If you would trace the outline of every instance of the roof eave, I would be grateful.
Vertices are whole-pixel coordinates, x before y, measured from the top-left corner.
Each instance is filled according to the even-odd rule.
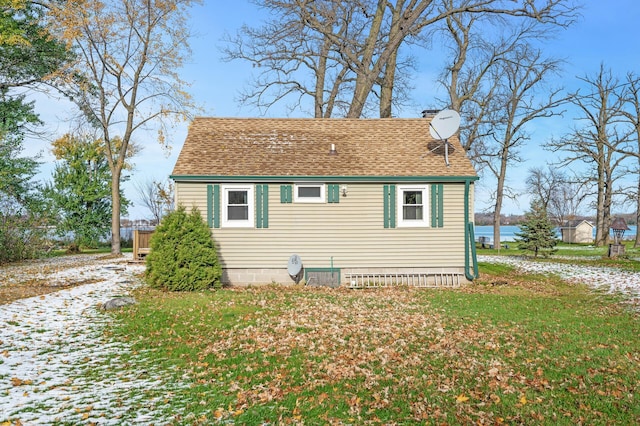
[[[363,176],[290,176],[286,175],[278,176],[233,176],[211,175],[185,175],[173,174],[168,177],[177,182],[295,182],[299,181],[312,182],[325,182],[329,183],[334,182],[356,182],[371,183],[394,182],[457,182],[476,181],[480,178],[476,175],[466,176]]]

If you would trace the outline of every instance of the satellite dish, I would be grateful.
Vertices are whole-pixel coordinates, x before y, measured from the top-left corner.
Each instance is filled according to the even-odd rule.
[[[298,283],[301,277],[302,266],[302,262],[300,256],[294,253],[289,259],[288,263],[287,270],[290,276]]]
[[[453,110],[448,109],[446,110],[442,110],[433,117],[430,123],[430,134],[435,139],[444,141],[445,162],[448,167],[449,165],[448,157],[449,145],[447,139],[455,134],[459,128],[461,119],[459,113]],[[437,146],[434,150],[438,148]]]
[[[433,117],[430,123],[430,134],[434,139],[445,140],[454,135],[459,129],[461,119],[459,113],[453,110],[442,110]]]

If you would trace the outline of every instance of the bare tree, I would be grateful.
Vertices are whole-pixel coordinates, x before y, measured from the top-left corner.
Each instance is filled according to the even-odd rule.
[[[493,72],[497,86],[496,101],[499,107],[492,109],[494,115],[491,120],[494,130],[490,135],[482,139],[483,155],[477,160],[496,180],[496,186],[493,198],[494,204],[494,241],[497,246],[500,240],[501,211],[504,197],[509,195],[506,178],[509,166],[522,161],[518,149],[531,138],[527,131],[527,126],[531,121],[558,115],[557,107],[564,101],[560,96],[560,90],[549,90],[544,87],[545,79],[559,70],[559,62],[552,59],[545,59],[540,51],[527,44],[517,46],[507,57],[500,58],[499,65]]]
[[[165,182],[153,180],[148,180],[142,183],[138,183],[134,184],[140,203],[149,210],[152,216],[153,224],[158,225],[166,214],[174,210],[174,184],[170,181]]]
[[[567,174],[562,172],[558,167],[547,166],[546,170],[540,166],[529,170],[529,174],[526,180],[527,192],[542,203],[542,205],[549,215],[558,225],[562,225],[565,221],[574,219],[579,213],[580,206],[585,201],[587,193],[583,184],[573,179],[569,178]]]
[[[565,180],[564,175],[557,169],[547,167],[547,170],[541,167],[529,169],[529,173],[525,182],[526,184],[527,190],[534,198],[540,202],[542,207],[549,213],[549,208],[556,193],[557,188],[563,184]]]
[[[569,155],[558,165],[565,166],[575,162],[584,163],[588,168],[581,182],[596,185],[596,245],[600,246],[608,244],[611,219],[611,208],[616,182],[620,177],[621,167],[628,156],[620,151],[627,141],[626,135],[620,130],[623,102],[619,95],[619,82],[602,64],[598,73],[594,76],[587,76],[579,78],[587,85],[589,93],[583,94],[578,91],[571,96],[570,101],[579,111],[578,123],[583,123],[566,136],[550,141],[545,145],[554,152],[562,151]]]
[[[629,123],[631,127],[631,140],[635,139],[636,148],[634,150],[632,146],[627,147],[624,151],[627,155],[637,158],[637,163],[635,172],[637,176],[637,185],[634,194],[630,195],[630,202],[633,200],[636,214],[636,225],[640,227],[640,76],[633,73],[628,73],[626,77],[626,86],[622,95],[626,106],[622,111],[623,116]],[[634,247],[640,247],[640,232],[636,232]]]
[[[335,43],[335,38],[346,40],[358,50],[364,43],[368,23],[366,10],[371,5],[371,0],[351,1],[329,1],[315,7],[323,12],[316,15],[317,24],[324,29],[319,32],[308,25],[307,12],[294,2],[266,0],[254,3],[269,10],[275,16],[272,20],[257,28],[243,26],[236,35],[225,37],[226,46],[223,50],[226,60],[242,60],[250,62],[258,73],[254,80],[243,92],[240,97],[241,103],[253,105],[262,110],[266,110],[276,103],[288,99],[293,101],[287,106],[291,109],[299,108],[306,99],[313,99],[315,118],[326,118],[335,115],[346,115],[349,108],[348,94],[353,88],[356,76],[351,65]],[[380,116],[390,116],[392,104],[400,102],[408,97],[410,84],[407,74],[413,65],[412,57],[399,58],[397,52],[390,59],[390,66],[385,68],[376,84],[380,89],[375,94],[380,100]],[[396,16],[390,26],[398,25],[400,17]],[[366,110],[373,110],[374,105],[371,101]],[[394,88],[400,95],[392,95]]]
[[[340,99],[342,105],[348,106],[345,116],[355,118],[360,117],[378,100],[380,117],[390,116],[391,107],[404,92],[397,87],[406,87],[406,79],[402,79],[401,64],[407,65],[402,52],[402,46],[417,40],[419,35],[434,24],[455,14],[464,13],[499,15],[533,20],[550,25],[567,25],[575,18],[576,8],[570,0],[550,0],[507,3],[499,0],[399,0],[395,2],[384,0],[265,0],[257,2],[273,13],[274,19],[259,30],[245,29],[237,38],[230,40],[233,48],[227,51],[229,59],[246,59],[265,68],[249,95],[260,100],[267,90],[279,85],[282,90],[276,90],[276,96],[261,106],[269,106],[292,93],[309,95],[315,98],[315,116],[327,117],[327,109],[319,107]],[[298,72],[302,67],[311,70],[311,84]],[[303,42],[310,39],[312,45]]]
[[[466,12],[449,15],[443,20],[443,24],[433,32],[433,37],[443,39],[444,45],[448,47],[450,59],[439,79],[440,84],[447,90],[447,100],[440,102],[459,112],[464,119],[461,125],[460,134],[461,143],[473,161],[482,154],[482,150],[472,149],[474,141],[482,138],[494,129],[490,119],[493,114],[490,108],[496,106],[500,107],[500,103],[491,102],[491,98],[496,95],[497,85],[492,73],[494,68],[500,65],[500,60],[507,57],[516,49],[528,42],[547,39],[554,33],[549,26],[534,20],[508,19],[501,15],[489,14],[479,14]],[[453,0],[446,0],[447,7],[455,8]]]
[[[473,32],[482,23],[487,16],[465,13],[448,16],[445,20],[446,25],[438,32],[444,37],[445,44],[449,46],[451,61],[446,67],[439,80],[441,85],[447,89],[448,97],[448,102],[443,102],[461,114],[465,119],[460,128],[460,139],[464,149],[469,153],[473,141],[482,135],[489,106],[493,104],[489,101],[493,95],[496,85],[486,84],[491,81],[490,71],[496,63],[499,49],[489,45],[483,41],[482,32]]]
[[[114,0],[108,1],[86,0],[81,2],[65,1],[52,7],[51,25],[57,35],[74,47],[79,57],[71,68],[79,78],[71,82],[70,96],[90,122],[100,131],[112,177],[112,212],[111,229],[112,233],[111,252],[120,254],[120,182],[129,146],[136,134],[152,125],[159,126],[159,143],[166,145],[165,134],[168,126],[176,120],[184,119],[193,106],[191,99],[185,90],[186,84],[177,73],[190,51],[188,44],[187,12],[194,0]]]

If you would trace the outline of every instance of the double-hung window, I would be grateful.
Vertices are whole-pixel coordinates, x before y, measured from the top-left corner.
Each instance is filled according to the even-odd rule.
[[[249,185],[227,185],[222,187],[222,227],[254,227],[254,194],[253,186]]]
[[[428,210],[427,206],[428,194],[426,186],[398,186],[398,204],[399,208],[398,227],[428,227]]]

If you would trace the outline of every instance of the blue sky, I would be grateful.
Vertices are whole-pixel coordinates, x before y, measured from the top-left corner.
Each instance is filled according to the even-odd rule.
[[[234,33],[242,24],[257,25],[265,14],[245,0],[226,1],[214,0],[193,8],[191,19],[192,30],[197,36],[191,40],[193,56],[183,69],[184,79],[192,83],[191,92],[204,110],[203,115],[227,117],[255,117],[261,114],[252,107],[238,105],[236,101],[239,92],[250,79],[253,71],[249,64],[239,62],[223,63],[219,49],[224,32]],[[548,41],[546,48],[549,53],[567,61],[562,74],[552,85],[574,90],[580,86],[576,76],[594,75],[602,62],[621,78],[630,71],[640,74],[640,3],[636,0],[585,0],[581,20],[568,29],[560,31],[556,39]],[[176,128],[171,138],[173,148],[169,155],[162,151],[154,140],[140,141],[145,148],[134,160],[136,167],[131,182],[143,182],[153,179],[160,180],[166,178],[173,168],[188,127],[186,123]],[[528,169],[543,165],[550,156],[538,147],[553,135],[558,136],[569,129],[572,121],[569,113],[565,118],[536,123],[532,128],[533,139],[522,151],[525,162],[509,171],[508,184],[520,191]],[[414,80],[414,105],[396,113],[398,117],[418,117],[422,109],[432,107],[435,91],[434,77],[439,71],[439,65],[428,63],[429,52],[425,51]],[[69,130],[65,126],[68,118],[73,112],[73,107],[60,99],[38,99],[37,110],[48,124],[51,140]],[[41,152],[44,163],[38,178],[50,181],[52,167],[48,141],[31,141],[26,154]],[[493,182],[484,179],[477,185],[476,212],[488,207],[486,188],[493,186]],[[530,200],[522,195],[517,202],[507,201],[503,209],[504,214],[518,214],[528,209]],[[142,218],[150,216],[142,206],[134,206],[130,211],[130,218]],[[126,196],[137,205],[137,194],[130,181],[124,185]],[[268,116],[285,117],[287,113],[284,105],[270,110]],[[308,116],[304,111],[289,116]]]

